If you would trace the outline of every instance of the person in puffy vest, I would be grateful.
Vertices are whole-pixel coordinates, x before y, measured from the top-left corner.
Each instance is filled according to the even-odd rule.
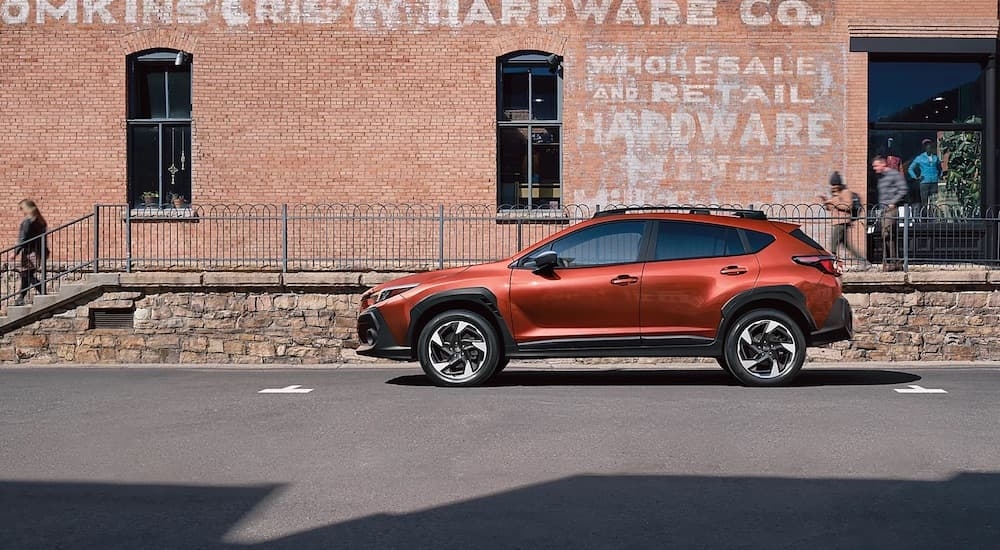
[[[831,197],[820,196],[823,206],[829,213],[829,218],[831,226],[831,231],[829,251],[835,255],[839,255],[839,249],[842,245],[852,257],[864,267],[868,268],[868,262],[864,257],[851,243],[849,239],[851,228],[859,213],[855,212],[856,195],[848,189],[839,172],[834,172],[829,179]]]

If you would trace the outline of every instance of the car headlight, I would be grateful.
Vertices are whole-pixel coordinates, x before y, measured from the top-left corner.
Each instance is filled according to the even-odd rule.
[[[378,292],[374,297],[373,303],[377,304],[386,300],[396,295],[400,294],[418,286],[418,284],[411,284],[407,285],[388,287]]]

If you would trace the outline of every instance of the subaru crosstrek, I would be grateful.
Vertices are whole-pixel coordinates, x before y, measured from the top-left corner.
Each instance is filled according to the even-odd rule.
[[[597,357],[711,357],[741,383],[753,386],[775,386],[791,382],[806,361],[806,348],[852,338],[852,311],[842,293],[838,260],[794,225],[767,219],[763,212],[753,210],[632,208],[606,211],[555,234],[503,261],[411,275],[370,289],[362,297],[358,321],[359,355],[418,362],[434,384],[445,386],[475,386],[488,380],[516,358]]]

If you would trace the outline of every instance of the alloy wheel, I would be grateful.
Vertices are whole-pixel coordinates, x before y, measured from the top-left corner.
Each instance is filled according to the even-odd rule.
[[[791,369],[795,361],[797,349],[794,338],[788,327],[778,321],[765,319],[751,323],[741,332],[737,348],[737,354],[740,365],[744,371],[757,378],[767,380],[780,377]]]
[[[483,334],[474,324],[460,320],[454,320],[442,324],[434,330],[428,342],[427,347],[429,361],[434,370],[449,381],[460,382],[467,380],[475,376],[483,366],[486,360],[488,347],[486,338]]]

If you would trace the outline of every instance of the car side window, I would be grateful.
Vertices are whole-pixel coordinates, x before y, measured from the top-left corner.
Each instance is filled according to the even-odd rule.
[[[587,267],[631,263],[639,261],[642,238],[645,230],[645,221],[632,221],[612,222],[587,227],[571,233],[534,252],[532,256],[550,250],[557,252],[560,267]],[[523,265],[529,266],[533,263],[529,258]]]
[[[744,230],[744,234],[746,235],[749,246],[749,252],[754,254],[759,252],[775,241],[775,236],[751,230]]]
[[[676,260],[719,257],[742,255],[746,253],[737,228],[706,223],[669,221],[661,221],[658,226],[654,260]]]

